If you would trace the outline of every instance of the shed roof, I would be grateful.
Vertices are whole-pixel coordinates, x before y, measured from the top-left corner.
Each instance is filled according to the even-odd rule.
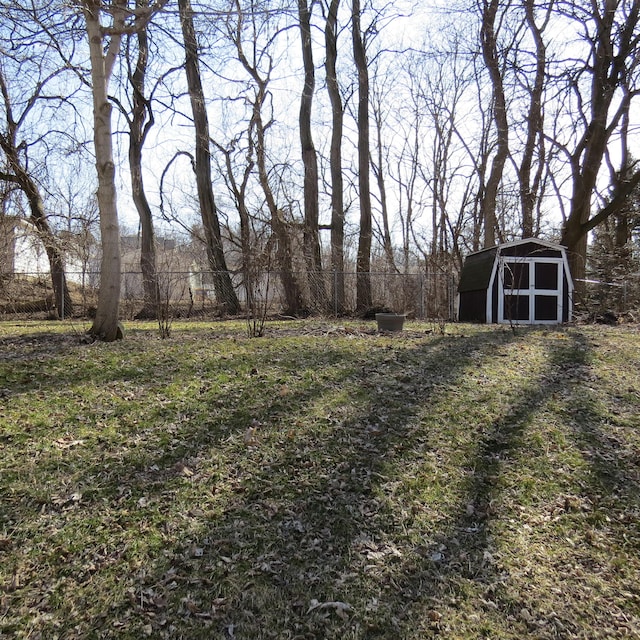
[[[468,255],[465,260],[460,278],[459,289],[460,292],[481,290],[488,287],[494,262],[499,247],[493,247]]]
[[[497,247],[501,255],[524,257],[536,256],[541,257],[561,257],[565,249],[563,246],[544,240],[536,238],[527,238],[511,242],[502,244]]]
[[[494,262],[498,253],[506,253],[510,255],[530,255],[534,253],[540,254],[538,248],[549,251],[564,253],[565,247],[544,239],[534,238],[525,238],[502,244],[469,254],[465,259],[460,277],[460,281],[458,289],[460,293],[485,289],[489,286]]]

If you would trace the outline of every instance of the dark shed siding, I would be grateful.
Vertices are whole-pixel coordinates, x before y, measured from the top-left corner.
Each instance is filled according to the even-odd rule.
[[[459,320],[463,322],[482,323],[486,323],[486,303],[487,289],[473,291],[468,291],[460,294],[459,315]]]
[[[497,251],[497,246],[489,249],[469,255],[465,260],[461,274],[458,290],[460,295],[459,306],[459,321],[481,323],[486,322],[486,313],[487,291]]]

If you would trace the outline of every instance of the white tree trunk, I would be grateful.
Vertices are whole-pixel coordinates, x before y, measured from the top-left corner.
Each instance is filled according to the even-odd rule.
[[[102,254],[99,295],[96,316],[90,332],[95,337],[105,341],[112,341],[122,336],[118,326],[121,270],[120,240],[115,182],[115,166],[113,158],[111,114],[112,109],[108,99],[107,91],[114,50],[119,49],[120,36],[116,35],[112,36],[107,56],[103,52],[103,34],[100,23],[100,2],[85,1],[84,10],[90,53],[93,100],[94,134],[94,141],[98,186],[97,195],[100,219]]]

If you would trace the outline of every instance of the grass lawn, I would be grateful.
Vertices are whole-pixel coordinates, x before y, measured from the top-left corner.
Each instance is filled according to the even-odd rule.
[[[81,327],[64,324],[0,324],[0,639],[35,639],[237,639],[640,638],[640,328],[583,327],[511,330],[488,326],[451,325],[443,336],[426,324],[409,322],[401,335],[377,335],[372,323],[307,321],[267,324],[266,337],[248,339],[243,323],[174,324],[171,339],[159,340],[153,324],[128,325],[124,342],[84,344]]]

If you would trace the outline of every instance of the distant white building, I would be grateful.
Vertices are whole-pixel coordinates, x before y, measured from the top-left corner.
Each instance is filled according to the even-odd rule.
[[[17,273],[27,273],[36,275],[49,273],[49,264],[44,245],[40,239],[36,229],[26,220],[14,217],[5,216],[0,219],[0,274],[5,275],[13,275]]]
[[[32,223],[25,219],[12,216],[2,216],[0,220],[0,276],[10,276],[21,274],[32,276],[48,275],[51,271],[45,247],[38,231]],[[65,266],[68,281],[82,283],[87,271],[98,267],[94,257],[82,259],[79,255],[78,247],[71,242],[69,237],[65,237],[63,242]],[[89,246],[88,250],[93,254],[96,250]],[[80,252],[88,254],[87,250]]]

